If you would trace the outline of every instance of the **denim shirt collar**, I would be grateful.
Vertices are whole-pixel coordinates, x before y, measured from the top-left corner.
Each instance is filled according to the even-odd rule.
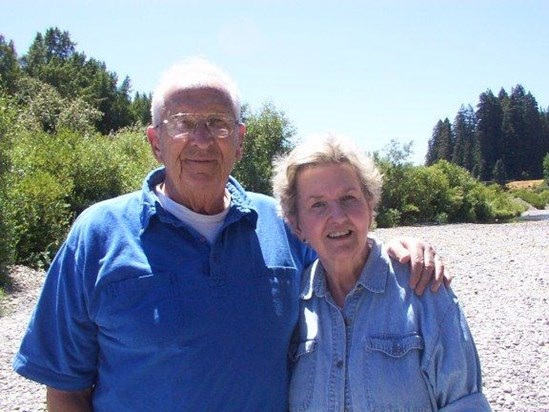
[[[145,231],[149,225],[151,218],[156,215],[159,219],[167,223],[178,224],[182,223],[171,214],[163,209],[158,198],[155,193],[155,187],[165,180],[165,167],[160,167],[150,172],[144,181],[142,188],[142,195],[141,199],[142,203],[141,220],[141,234]],[[242,218],[247,219],[250,225],[255,228],[257,223],[258,215],[250,200],[242,186],[233,177],[229,177],[229,180],[226,186],[231,196],[231,203],[229,212],[225,220],[224,226],[236,221]]]
[[[368,240],[370,247],[370,251],[366,262],[355,287],[359,285],[374,293],[384,293],[386,287],[389,270],[389,259],[379,240],[369,236]],[[328,288],[325,269],[319,259],[318,259],[305,270],[302,280],[300,299],[304,300],[308,300],[312,298],[313,294],[319,297],[323,297],[329,293]]]

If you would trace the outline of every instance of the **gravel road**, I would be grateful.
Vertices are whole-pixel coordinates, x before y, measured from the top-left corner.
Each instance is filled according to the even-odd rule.
[[[547,213],[532,213],[522,222],[490,225],[465,224],[378,229],[376,235],[385,240],[398,235],[415,236],[432,242],[443,257],[447,268],[455,277],[452,286],[459,298],[466,314],[476,342],[483,369],[484,389],[494,411],[524,411],[549,412],[549,217]],[[16,266],[12,271],[15,282],[13,293],[3,303],[3,315],[0,319],[0,412],[20,411],[45,411],[43,387],[19,377],[11,369],[11,362],[25,328],[44,274]]]

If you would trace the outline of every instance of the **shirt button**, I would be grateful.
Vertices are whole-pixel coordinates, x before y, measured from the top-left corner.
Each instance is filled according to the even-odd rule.
[[[344,322],[346,326],[350,326],[352,322],[351,319],[347,318],[346,319],[345,317]]]
[[[344,363],[343,360],[339,360],[336,365],[338,369],[339,368],[342,368]]]

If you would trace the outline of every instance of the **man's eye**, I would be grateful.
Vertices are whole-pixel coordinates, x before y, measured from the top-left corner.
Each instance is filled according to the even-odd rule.
[[[326,203],[324,202],[320,202],[320,201],[318,202],[314,202],[311,206],[311,208],[316,209],[325,207]]]
[[[193,130],[194,128],[195,123],[192,119],[188,118],[180,118],[182,119],[178,119],[178,127],[182,128],[186,130]]]
[[[220,129],[226,129],[229,127],[229,123],[226,119],[214,117],[208,119],[208,125],[213,128]]]

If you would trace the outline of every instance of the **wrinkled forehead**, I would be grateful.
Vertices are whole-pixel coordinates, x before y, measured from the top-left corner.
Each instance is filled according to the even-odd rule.
[[[167,91],[164,96],[164,111],[167,115],[180,112],[199,113],[226,113],[236,117],[233,103],[228,93],[220,89],[209,87],[196,87],[192,88],[181,89],[175,88]]]

